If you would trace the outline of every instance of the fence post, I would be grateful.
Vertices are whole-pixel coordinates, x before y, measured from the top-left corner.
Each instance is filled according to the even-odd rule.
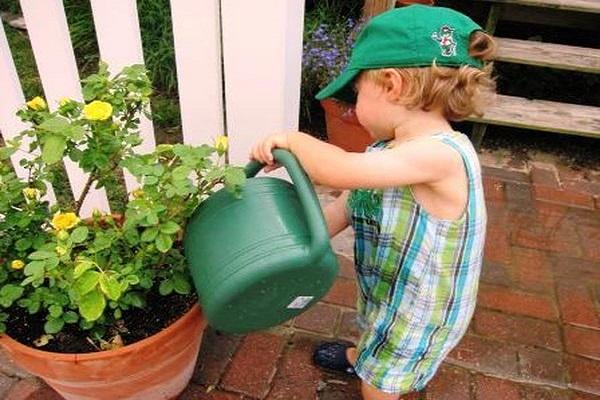
[[[286,130],[297,130],[299,114],[304,4],[304,0],[259,0],[255,1],[221,0],[222,11],[223,53],[225,88],[226,122],[228,134],[231,138],[230,160],[235,163],[245,163],[248,159],[249,149],[258,139],[268,134]]]
[[[178,82],[178,88],[181,112],[182,130],[185,143],[195,145],[209,143],[217,136],[225,133],[224,122],[222,71],[220,4],[220,0],[208,0],[199,5],[197,0],[171,0],[171,8]]]
[[[21,6],[28,29],[33,51],[49,108],[53,110],[57,108],[60,98],[67,97],[81,101],[82,97],[79,77],[62,1],[58,0],[46,0],[42,2],[38,0],[21,0]],[[81,209],[81,216],[86,217],[90,216],[94,208],[109,212],[108,200],[104,189],[91,189]],[[87,175],[73,162],[65,157],[65,164],[71,188],[76,199],[81,195],[87,181]]]

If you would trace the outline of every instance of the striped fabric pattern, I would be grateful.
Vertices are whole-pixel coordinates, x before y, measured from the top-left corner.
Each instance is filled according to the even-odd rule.
[[[355,234],[355,264],[359,285],[358,316],[365,329],[357,347],[359,355],[355,367],[357,374],[372,385],[386,392],[399,393],[421,390],[434,375],[442,360],[459,341],[467,329],[475,307],[485,237],[486,213],[481,176],[481,170],[476,152],[466,136],[456,131],[432,136],[455,149],[462,157],[468,177],[468,201],[465,213],[457,220],[441,220],[431,215],[416,202],[410,187],[399,187],[380,190],[353,190],[348,202]],[[385,148],[386,142],[379,142],[370,147],[367,151],[379,151]]]

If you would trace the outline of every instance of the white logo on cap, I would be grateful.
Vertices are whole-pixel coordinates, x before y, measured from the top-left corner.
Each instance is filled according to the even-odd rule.
[[[449,57],[456,56],[456,42],[454,39],[453,34],[455,30],[451,27],[447,25],[443,25],[438,31],[432,33],[431,38],[436,41],[440,45],[441,51],[442,56]]]

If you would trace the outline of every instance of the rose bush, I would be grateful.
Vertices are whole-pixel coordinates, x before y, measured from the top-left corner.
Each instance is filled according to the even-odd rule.
[[[122,324],[123,311],[146,307],[146,297],[151,290],[158,290],[162,295],[190,293],[192,287],[180,243],[182,229],[194,209],[217,188],[222,186],[238,192],[245,179],[243,169],[226,164],[227,137],[218,137],[212,145],[191,146],[182,144],[159,145],[150,154],[137,154],[132,150],[142,142],[139,136],[139,116],[148,110],[151,85],[143,66],[130,66],[110,79],[106,65],[101,64],[98,72],[83,80],[83,102],[62,98],[56,111],[50,111],[44,99],[36,97],[17,113],[30,127],[0,149],[0,333],[9,330],[13,314],[23,309],[44,319],[45,335],[39,343],[46,343],[69,324],[75,324],[97,343],[107,340],[113,326]],[[79,216],[83,203],[91,188],[111,188],[120,183],[118,172],[121,168],[136,178],[139,187],[130,193],[122,216],[96,210],[89,219]],[[48,186],[57,183],[56,167],[65,157],[75,162],[89,177],[81,194],[69,204],[49,204]],[[20,163],[27,173],[25,177],[17,176],[7,159],[27,153]]]

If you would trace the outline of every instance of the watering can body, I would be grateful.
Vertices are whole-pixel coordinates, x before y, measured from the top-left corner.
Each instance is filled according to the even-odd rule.
[[[324,219],[314,189],[293,155],[283,150],[275,150],[274,154],[277,160],[286,167],[294,183],[271,177],[253,177],[263,166],[253,162],[245,169],[249,178],[243,188],[241,199],[223,189],[214,194],[200,205],[188,222],[184,239],[185,254],[203,310],[210,324],[218,330],[235,333],[243,333],[272,327],[292,318],[304,311],[321,298],[329,289],[337,276],[338,266],[337,260],[331,248]]]

